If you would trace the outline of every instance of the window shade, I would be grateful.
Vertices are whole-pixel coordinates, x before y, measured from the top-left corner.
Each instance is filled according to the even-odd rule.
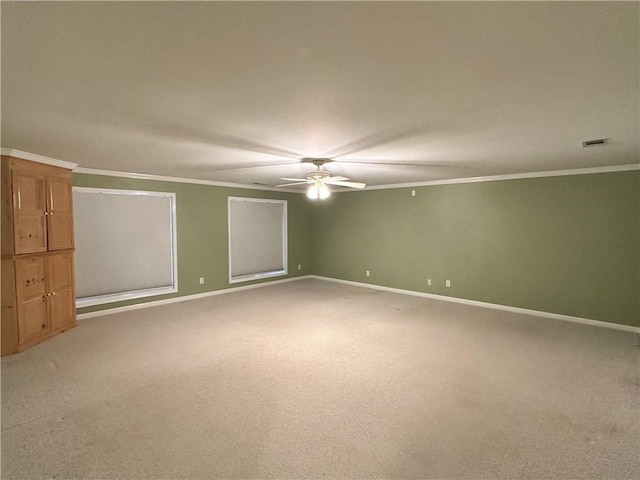
[[[138,297],[176,291],[174,212],[175,194],[160,192],[142,192],[118,190],[104,190],[74,187],[74,221],[75,239],[76,297],[81,300],[92,299],[85,305]]]
[[[234,197],[229,197],[229,245],[230,267],[230,282],[249,280],[253,278],[276,275],[283,275],[287,273],[286,256],[286,200],[269,200]]]

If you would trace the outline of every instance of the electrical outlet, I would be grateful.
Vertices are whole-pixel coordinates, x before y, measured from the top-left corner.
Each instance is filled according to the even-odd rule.
[[[205,281],[204,277],[200,277],[199,280],[199,284],[201,284],[201,285],[205,283]]]
[[[446,280],[445,282],[445,286],[447,287],[451,287],[451,282],[450,280]]]
[[[301,270],[301,264],[298,264],[297,269],[300,270]]]
[[[431,286],[430,285],[432,284],[432,280],[430,279],[427,280],[427,285]]]
[[[411,191],[411,196],[414,197],[416,196],[416,191],[414,190]]]
[[[370,271],[368,270],[367,269],[365,273],[368,278],[370,275]]]

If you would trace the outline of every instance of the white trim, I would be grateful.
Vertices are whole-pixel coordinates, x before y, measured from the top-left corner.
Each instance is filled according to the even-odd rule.
[[[503,305],[464,299],[415,291],[382,286],[366,283],[314,275],[307,276],[311,278],[334,282],[402,294],[409,295],[461,304],[506,311],[510,312],[537,316],[587,325],[631,332],[640,334],[640,327],[607,322],[566,315]]]
[[[61,167],[71,169],[76,173],[148,180],[208,185],[233,188],[238,188],[289,193],[306,194],[306,190],[280,188],[250,184],[242,184],[226,182],[147,174],[106,170],[81,167],[77,164],[14,149],[6,148],[1,148],[1,154],[5,155]],[[640,164],[628,164],[613,166],[583,168],[547,171],[463,178],[381,185],[366,187],[362,190],[373,190],[456,184],[534,178],[575,175],[605,173],[640,170]],[[332,193],[354,192],[352,190],[333,190]]]
[[[173,298],[142,303],[98,311],[83,313],[77,315],[77,320],[82,320],[95,317],[113,314],[146,308],[187,301],[193,300],[251,289],[278,284],[305,279],[312,278],[311,274],[302,276],[294,277],[284,279],[276,280],[248,285],[217,290],[196,294],[182,296]]]
[[[98,187],[88,187],[74,186],[72,190],[87,193],[94,193],[110,195],[121,195],[144,196],[148,196],[167,197],[171,196],[175,198],[175,192],[150,191],[106,188]]]
[[[314,275],[304,275],[280,280],[276,280],[237,287],[234,287],[196,294],[182,296],[168,299],[142,303],[110,309],[78,314],[76,320],[82,320],[90,318],[146,308],[187,301],[256,288],[306,279],[315,279],[351,285],[385,291],[462,304],[548,318],[593,326],[636,333],[640,334],[640,327],[618,324],[547,312],[463,299],[408,290],[381,286],[365,283]]]
[[[283,276],[287,276],[287,270],[278,270],[276,271],[272,271],[245,275],[234,277],[229,277],[229,284],[233,284],[273,277]]]
[[[228,199],[228,254],[229,284],[239,283],[254,280],[278,276],[288,275],[288,204],[287,200],[277,199],[264,199],[249,197],[241,197],[229,196]],[[274,271],[262,272],[233,277],[231,273],[232,269],[231,240],[231,204],[232,200],[237,201],[260,203],[274,203],[283,204],[283,216],[282,220],[284,229],[283,236],[283,269]]]
[[[77,164],[39,155],[21,151],[20,150],[5,148],[0,149],[2,155],[4,155],[45,164],[56,166],[73,170],[73,169],[77,167]]]
[[[177,222],[176,192],[146,191],[73,186],[72,192],[116,195],[143,196],[169,198],[171,209],[172,262],[171,269],[172,285],[162,287],[124,292],[80,298],[75,301],[77,309],[83,307],[117,302],[152,296],[169,294],[178,292],[178,271]]]
[[[89,297],[79,298],[75,300],[76,308],[80,308],[124,301],[153,296],[163,295],[178,292],[177,287],[161,287],[149,289],[118,293],[95,296]]]
[[[577,175],[619,172],[627,171],[640,170],[640,164],[617,165],[616,166],[583,168],[564,170],[548,171],[488,176],[450,179],[430,181],[395,184],[379,185],[366,187],[362,190],[371,190],[405,188],[427,186],[472,183],[496,181],[548,177]],[[334,193],[343,193],[350,190],[338,190]]]
[[[105,170],[81,167],[77,164],[14,149],[6,148],[1,148],[1,154],[70,169],[77,173],[161,181],[209,185],[233,188],[241,188],[303,194],[307,192],[295,189],[287,189],[265,186],[243,184],[206,180],[118,171]],[[461,178],[441,180],[380,185],[365,187],[364,190],[369,190],[416,187],[423,186],[455,184],[532,178],[603,173],[640,170],[640,164],[627,164],[614,166],[581,168],[560,170],[476,177]],[[333,193],[340,193],[353,190],[334,190]]]
[[[278,192],[295,193],[306,193],[299,190],[256,185],[250,184],[243,184],[206,180],[167,176],[127,172],[104,170],[83,167],[79,167],[74,169],[74,173],[87,174],[103,176],[108,176],[157,181],[162,181],[180,183],[197,184],[224,187]]]

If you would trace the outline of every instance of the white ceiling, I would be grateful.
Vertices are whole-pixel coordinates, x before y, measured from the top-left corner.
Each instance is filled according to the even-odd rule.
[[[157,2],[2,2],[2,146],[73,162],[83,167],[249,184],[278,185],[280,177],[303,176],[311,167],[298,161],[301,157],[324,156],[335,158],[327,167],[332,173],[374,185],[639,163],[639,2],[449,2],[348,2]],[[581,141],[609,137],[609,146],[584,149]]]

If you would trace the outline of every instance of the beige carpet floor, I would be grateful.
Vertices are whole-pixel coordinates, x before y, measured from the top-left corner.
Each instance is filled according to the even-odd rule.
[[[532,478],[640,478],[639,348],[635,334],[361,288],[313,279],[299,281],[80,321],[78,327],[22,354],[2,359],[2,478],[387,478]]]

